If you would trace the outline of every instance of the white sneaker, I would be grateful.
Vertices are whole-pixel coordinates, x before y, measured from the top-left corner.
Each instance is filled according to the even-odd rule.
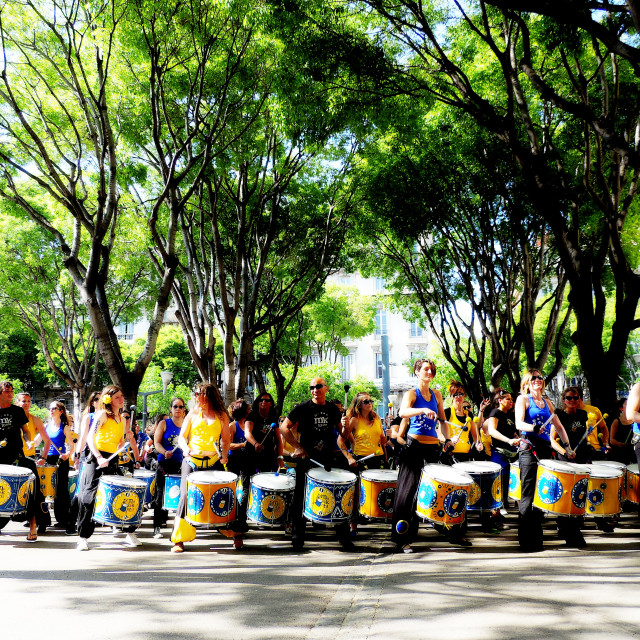
[[[77,551],[85,551],[89,550],[88,541],[88,539],[80,537],[77,543],[76,548]]]
[[[161,539],[163,536],[160,527],[155,527],[157,528],[154,528],[153,538],[156,539]]]
[[[142,542],[138,539],[135,533],[127,533],[125,539],[125,543],[127,546],[134,547],[141,546]]]

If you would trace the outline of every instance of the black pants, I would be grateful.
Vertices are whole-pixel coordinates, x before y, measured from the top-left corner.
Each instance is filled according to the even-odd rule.
[[[535,495],[538,465],[538,460],[530,449],[520,451],[519,455],[521,486],[521,498],[519,504],[518,539],[520,547],[525,550],[541,549],[543,543],[542,516],[541,512],[533,509],[533,500]]]
[[[78,518],[78,535],[83,538],[89,538],[94,533],[96,524],[92,519],[93,515],[95,500],[100,477],[104,475],[123,475],[123,469],[118,463],[117,457],[110,461],[107,467],[100,468],[96,459],[91,453],[85,461],[85,465],[78,494],[79,513]],[[121,529],[126,532],[132,532],[136,530],[137,526],[129,526]],[[108,458],[111,454],[107,452],[100,452],[103,457]]]
[[[247,518],[248,498],[249,500],[251,475],[250,470],[246,462],[245,451],[241,450],[236,450],[229,456],[228,460],[227,469],[231,472],[237,475],[242,485],[242,492],[237,504],[236,515],[236,519],[232,526],[233,530],[238,533],[244,533],[248,531]]]
[[[306,519],[303,514],[304,506],[304,498],[307,472],[314,466],[309,458],[297,459],[296,472],[296,479],[292,507],[292,542],[294,546],[303,545],[306,537]],[[348,522],[344,522],[336,525],[335,529],[337,538],[342,542],[349,540],[349,532],[350,528]]]
[[[60,456],[56,455],[47,457],[47,464],[53,465],[57,465],[57,482],[56,491],[53,503],[53,508],[55,517],[58,524],[66,528],[69,524],[70,520],[70,515],[71,501],[68,489],[69,470],[70,472],[69,460],[60,460]]]
[[[439,444],[425,444],[408,437],[407,444],[402,451],[399,458],[399,470],[398,479],[394,502],[394,513],[392,523],[392,540],[399,545],[409,544],[417,535],[419,521],[415,512],[416,496],[422,470],[425,464],[437,463],[440,455],[441,448]]]
[[[154,529],[162,526],[167,521],[168,513],[163,507],[165,484],[167,475],[181,475],[181,461],[174,460],[173,458],[166,458],[157,463],[155,479],[155,494],[152,501],[153,511],[153,525]]]

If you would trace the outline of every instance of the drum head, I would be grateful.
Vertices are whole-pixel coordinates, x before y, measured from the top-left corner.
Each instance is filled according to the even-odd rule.
[[[212,470],[210,471],[200,471],[191,473],[186,480],[193,484],[226,484],[238,481],[237,480],[237,475],[233,473],[225,471]]]
[[[590,469],[590,478],[608,479],[621,478],[624,474],[623,469],[617,468],[613,466],[609,465],[603,465],[599,463],[593,463],[589,465]]]
[[[312,479],[321,482],[326,482],[335,484],[355,482],[356,478],[355,474],[347,471],[339,470],[335,470],[327,471],[322,468],[309,469],[307,476]]]
[[[259,488],[275,490],[292,490],[295,486],[295,480],[291,475],[281,474],[277,475],[274,473],[258,473],[251,477],[251,484]]]
[[[610,460],[598,460],[592,464],[599,466],[605,466],[617,468],[623,471],[626,469],[627,465],[621,462]]]
[[[11,465],[0,465],[0,476],[22,477],[27,478],[33,473],[29,469],[22,467],[18,467]]]
[[[120,487],[131,489],[141,489],[146,491],[147,485],[145,481],[128,476],[108,475],[100,476],[100,482],[110,485]]]
[[[467,474],[445,465],[437,464],[428,464],[423,467],[423,473],[434,480],[455,485],[469,486],[473,484],[472,480]]]
[[[453,468],[467,473],[478,474],[487,474],[492,475],[500,472],[501,468],[499,464],[488,461],[470,461],[466,462],[461,462],[453,464]]]
[[[398,470],[379,469],[377,470],[366,470],[362,472],[361,477],[364,480],[375,482],[397,482],[398,476]]]
[[[633,474],[638,475],[639,473],[639,465],[636,463],[627,466],[627,470]]]
[[[561,461],[549,460],[541,460],[539,463],[539,467],[553,471],[560,472],[569,473],[573,474],[580,471],[584,473],[584,471],[578,468],[577,469],[578,465]]]
[[[137,469],[135,470],[134,471],[134,477],[147,478],[151,477],[155,477],[155,473],[152,471],[145,469]]]

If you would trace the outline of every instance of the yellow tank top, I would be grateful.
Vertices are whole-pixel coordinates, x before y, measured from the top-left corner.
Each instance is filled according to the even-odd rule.
[[[467,432],[462,432],[462,428],[465,423],[459,420],[453,407],[452,406],[449,421],[452,424],[449,424],[450,437],[452,441],[456,441],[459,433],[461,435],[454,448],[454,453],[467,453],[470,451],[471,429],[471,422],[470,420],[466,423],[469,428]]]
[[[118,450],[118,445],[124,436],[124,425],[122,422],[118,423],[115,419],[109,417],[97,430],[94,437],[94,442],[97,449],[108,453],[114,453]]]
[[[216,447],[220,450],[219,442],[221,437],[222,424],[217,414],[213,423],[209,424],[200,411],[197,419],[192,423],[188,437],[188,443],[190,448],[205,452],[215,452]]]
[[[27,440],[31,442],[34,440],[36,432],[36,428],[31,415],[29,415],[29,421],[25,427],[28,433]],[[24,431],[23,434],[23,452],[25,456],[34,456],[36,451],[35,446],[29,449],[24,438]]]
[[[353,431],[354,443],[354,454],[358,456],[364,456],[372,454],[379,455],[384,455],[380,444],[382,427],[380,418],[376,415],[373,424],[368,424],[366,420],[359,418]]]

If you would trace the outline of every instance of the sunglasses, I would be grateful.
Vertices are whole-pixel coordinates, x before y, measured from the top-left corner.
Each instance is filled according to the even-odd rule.
[[[465,395],[465,394],[461,392],[456,392],[458,393],[454,393],[452,397],[464,397]]]
[[[374,401],[370,399],[366,399],[362,401],[362,404],[367,405],[374,404]]]
[[[568,395],[563,399],[570,401],[575,401],[579,400],[579,396],[572,396]]]
[[[175,409],[183,409],[186,407],[183,405],[172,405],[172,408]]]
[[[49,411],[53,411],[57,410],[59,411],[60,409],[58,407],[54,406],[53,407],[49,407]]]
[[[463,410],[471,410],[471,406],[469,405],[463,405]]]
[[[261,398],[259,401],[259,403],[271,403],[271,400],[268,398]],[[317,386],[316,388],[318,388]]]
[[[531,377],[531,381],[539,380],[543,381],[545,379],[541,376],[535,375]]]
[[[315,390],[319,390],[323,388],[326,385],[322,384],[318,384],[316,385],[310,385],[310,389],[311,391]]]

